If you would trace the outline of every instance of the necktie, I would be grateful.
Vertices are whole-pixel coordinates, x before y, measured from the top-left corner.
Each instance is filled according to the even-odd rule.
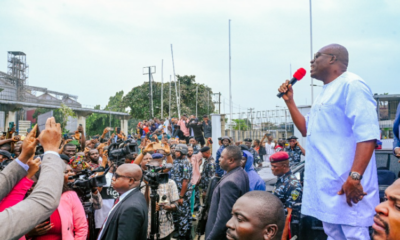
[[[105,225],[107,221],[109,215],[108,215],[105,220],[102,227],[101,228],[99,232],[100,235],[102,233],[103,228]],[[111,210],[113,210],[114,206],[119,202],[119,196],[115,201],[113,206]],[[98,238],[99,240],[100,238],[99,239],[100,236],[99,234]]]

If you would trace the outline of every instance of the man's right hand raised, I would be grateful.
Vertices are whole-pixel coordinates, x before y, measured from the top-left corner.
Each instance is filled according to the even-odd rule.
[[[38,138],[39,141],[43,147],[44,151],[51,151],[58,152],[58,148],[60,144],[61,140],[61,127],[59,123],[56,123],[54,117],[52,117],[47,119],[46,123],[45,128],[40,134]]]
[[[292,86],[293,85],[289,84],[289,80],[286,80],[285,83],[282,84],[278,90],[279,92],[284,93],[286,93],[281,97],[285,100],[283,101],[292,101],[293,99],[293,91]]]
[[[28,134],[24,140],[22,144],[22,151],[18,158],[21,162],[26,163],[35,153],[36,146],[38,142],[35,136],[36,136],[36,134],[38,126],[36,124],[33,129]],[[58,151],[58,146],[57,149]]]

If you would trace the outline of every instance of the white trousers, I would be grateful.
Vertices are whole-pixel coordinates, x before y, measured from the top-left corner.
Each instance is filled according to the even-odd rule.
[[[328,240],[366,240],[370,239],[368,227],[359,227],[347,225],[334,224],[323,222],[323,225],[324,231],[328,236]]]

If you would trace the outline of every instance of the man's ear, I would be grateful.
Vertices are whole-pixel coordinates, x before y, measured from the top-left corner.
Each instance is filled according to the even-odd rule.
[[[263,230],[263,236],[264,240],[270,240],[274,239],[274,238],[277,234],[279,229],[277,228],[279,227],[275,224],[270,224],[266,226],[265,226]]]

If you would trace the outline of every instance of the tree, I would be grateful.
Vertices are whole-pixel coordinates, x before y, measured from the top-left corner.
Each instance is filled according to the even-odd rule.
[[[69,117],[76,118],[76,115],[74,111],[66,105],[62,103],[61,102],[61,107],[58,109],[61,114],[62,120],[60,123],[61,125],[61,129],[65,130],[64,131],[64,132],[68,132],[65,129]]]
[[[195,82],[195,75],[189,75],[181,76],[177,75],[177,79],[180,83],[181,103],[181,114],[196,114],[196,87],[198,87],[198,116],[211,113],[214,111],[214,105],[212,102],[212,92],[210,88],[203,84],[199,84]],[[123,99],[123,107],[130,107],[130,115],[136,119],[150,119],[149,92],[149,82],[144,82],[143,84],[132,89]],[[161,116],[161,89],[162,83],[158,82],[152,82],[153,94],[153,102],[154,116],[160,118]],[[169,116],[169,82],[163,84],[163,109],[164,117]],[[178,116],[176,98],[175,83],[171,83],[171,116]],[[177,87],[179,89],[179,83]]]
[[[234,122],[237,124],[233,127],[233,131],[234,130],[246,131],[250,129],[250,126],[247,120],[248,119],[233,119],[233,123]]]
[[[95,136],[93,135],[101,134],[103,130],[107,127],[120,127],[120,119],[114,116],[110,116],[109,114],[93,113],[86,118],[86,134],[90,136]],[[123,102],[123,98],[124,92],[119,90],[115,95],[110,97],[107,106],[102,110],[109,111],[122,112],[126,112]],[[94,109],[101,110],[100,105],[96,105]],[[110,117],[111,119],[111,126],[110,123]]]
[[[44,113],[51,111],[53,111],[53,118],[54,116],[56,122],[59,123],[60,123],[63,133],[67,133],[68,132],[65,128],[69,117],[77,118],[76,117],[76,115],[74,111],[66,105],[62,103],[59,109],[53,109],[41,108],[37,108],[32,116],[33,118],[37,120],[38,116]]]

